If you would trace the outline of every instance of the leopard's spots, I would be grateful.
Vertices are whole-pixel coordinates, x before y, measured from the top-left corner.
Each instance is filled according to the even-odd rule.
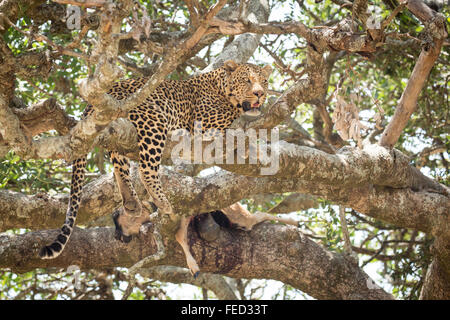
[[[182,128],[191,131],[200,130],[203,134],[207,131],[211,134],[221,133],[232,124],[235,119],[245,112],[253,113],[258,110],[265,100],[268,86],[267,79],[271,71],[269,66],[261,67],[251,64],[238,64],[232,61],[226,61],[222,67],[211,72],[199,75],[183,81],[165,80],[140,104],[129,111],[128,118],[137,130],[139,151],[139,168],[141,178],[154,203],[161,213],[172,214],[172,207],[165,194],[158,174],[166,141],[171,131]],[[129,241],[131,235],[138,232],[140,225],[146,220],[141,213],[142,206],[130,181],[128,160],[115,152],[111,152],[111,158],[114,168],[114,173],[123,201],[123,212],[115,214],[116,227],[120,234],[116,230],[116,237],[124,241]],[[67,243],[72,232],[80,203],[82,186],[86,161],[84,157],[74,161],[69,205],[65,222],[60,233],[54,243],[43,248],[40,254],[42,258],[54,258],[60,254]],[[107,94],[119,100],[125,99],[140,89],[149,78],[145,78],[123,80],[114,84]],[[95,110],[91,105],[85,109],[84,117],[90,116]]]

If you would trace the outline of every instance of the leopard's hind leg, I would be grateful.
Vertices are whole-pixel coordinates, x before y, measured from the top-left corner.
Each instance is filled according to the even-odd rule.
[[[142,224],[148,221],[148,214],[147,210],[142,210],[142,205],[132,184],[130,177],[130,171],[129,160],[116,152],[110,152],[110,158],[114,168],[114,174],[122,199],[122,203],[123,207],[117,210],[113,214],[113,219],[116,227],[115,236],[116,239],[126,243],[130,241],[133,235],[139,233],[139,230]]]
[[[200,270],[197,263],[195,259],[191,254],[188,242],[187,234],[189,225],[193,217],[182,217],[179,228],[175,236],[176,240],[182,248],[186,258],[187,265],[190,271],[195,279],[199,274]]]
[[[110,152],[110,159],[113,165],[114,170],[114,174],[120,193],[122,197],[122,203],[126,213],[136,216],[141,213],[142,207],[136,192],[132,184],[130,177],[130,168],[129,161],[126,157],[121,155],[116,152]]]

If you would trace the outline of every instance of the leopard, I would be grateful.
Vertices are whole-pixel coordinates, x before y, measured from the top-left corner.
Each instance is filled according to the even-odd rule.
[[[272,71],[271,65],[260,66],[249,63],[237,63],[232,60],[226,60],[222,66],[212,71],[199,74],[184,80],[164,80],[143,102],[129,110],[127,117],[137,131],[137,144],[139,148],[139,175],[151,200],[150,204],[158,213],[173,216],[173,209],[163,190],[159,174],[163,153],[170,133],[178,129],[183,129],[192,134],[197,130],[196,124],[201,123],[202,134],[211,129],[223,134],[241,114],[256,116],[260,114],[268,92],[268,79]],[[130,176],[130,159],[112,150],[109,154],[118,188],[122,198],[122,210],[116,210],[113,215],[115,226],[115,238],[126,243],[130,242],[133,236],[139,233],[140,226],[148,219],[143,212],[142,204],[132,184]],[[69,200],[65,221],[58,235],[52,244],[43,247],[39,254],[42,259],[52,259],[58,257],[63,251],[73,231],[81,200],[82,186],[85,177],[86,155],[73,161]],[[115,82],[107,93],[117,100],[126,99],[145,85],[150,77],[141,77],[122,80]],[[186,254],[189,267],[193,273],[198,273],[198,266],[190,260],[189,250],[186,246],[185,232],[178,232],[176,237]],[[91,116],[95,113],[95,107],[88,104],[81,119]],[[189,220],[184,219],[181,224],[186,226]]]

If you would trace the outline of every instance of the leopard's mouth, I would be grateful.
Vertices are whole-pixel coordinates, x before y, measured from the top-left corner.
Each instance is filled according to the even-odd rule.
[[[256,116],[260,115],[261,111],[261,106],[259,102],[256,102],[252,104],[250,102],[246,101],[244,101],[242,105],[244,111],[246,115]]]
[[[248,101],[244,101],[242,104],[242,105],[244,112],[251,111],[249,110],[256,109],[260,110],[261,104],[259,102],[259,101],[252,103]]]

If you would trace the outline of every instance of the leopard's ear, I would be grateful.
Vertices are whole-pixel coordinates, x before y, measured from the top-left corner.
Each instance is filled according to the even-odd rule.
[[[265,65],[267,66],[264,66],[262,70],[264,75],[267,77],[269,77],[269,76],[272,72],[273,70],[271,66],[269,65]]]
[[[238,65],[237,63],[232,60],[226,60],[224,63],[223,67],[226,71],[231,72],[232,72],[237,69]]]

